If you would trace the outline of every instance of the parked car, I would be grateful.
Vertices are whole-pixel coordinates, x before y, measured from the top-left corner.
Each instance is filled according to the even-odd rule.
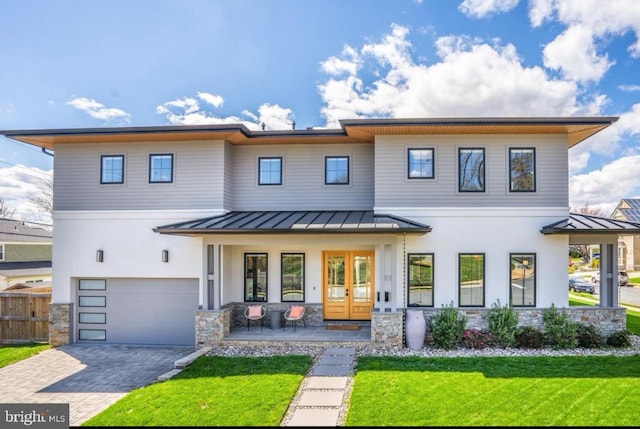
[[[569,291],[574,292],[584,292],[592,294],[596,293],[595,292],[595,285],[592,283],[584,279],[575,277],[569,277]]]
[[[619,270],[618,273],[618,280],[619,286],[628,286],[629,282],[629,278],[627,272],[623,270]],[[601,272],[597,271],[592,275],[591,281],[594,283],[599,283],[600,281],[600,273]]]

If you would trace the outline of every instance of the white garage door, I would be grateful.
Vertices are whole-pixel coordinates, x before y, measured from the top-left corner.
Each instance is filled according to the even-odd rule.
[[[94,342],[120,344],[190,345],[195,344],[195,312],[198,307],[198,279],[78,279],[76,310],[77,342]]]

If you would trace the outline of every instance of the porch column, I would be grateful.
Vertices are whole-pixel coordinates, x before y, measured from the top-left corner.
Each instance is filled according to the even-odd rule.
[[[395,292],[392,287],[393,283],[393,253],[391,244],[378,244],[376,247],[376,282],[374,296],[374,311],[387,312],[391,311],[395,297]]]
[[[221,277],[220,269],[221,245],[208,244],[205,248],[205,271],[204,304],[204,308],[208,310],[219,310],[221,306],[221,302],[220,289],[221,285],[220,281]]]
[[[600,305],[603,307],[618,307],[618,291],[617,258],[617,247],[612,244],[600,244]]]

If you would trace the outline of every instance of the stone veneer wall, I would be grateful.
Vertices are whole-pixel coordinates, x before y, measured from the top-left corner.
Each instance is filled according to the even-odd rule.
[[[404,342],[404,312],[377,312],[373,311],[371,315],[371,341],[375,344],[381,344],[402,347]]]
[[[213,346],[219,343],[225,336],[229,335],[230,331],[231,311],[228,309],[220,310],[197,310],[195,314],[195,342],[196,349]]]
[[[54,347],[69,344],[71,341],[71,326],[72,304],[55,304],[53,303],[49,305],[49,344]]]
[[[568,314],[570,320],[584,324],[592,324],[600,329],[603,335],[607,336],[616,331],[622,330],[626,329],[626,312],[625,308],[608,308],[588,306],[582,307],[570,307],[558,308],[559,311],[563,311]],[[514,308],[518,316],[518,326],[532,326],[542,330],[544,327],[541,308]],[[490,310],[489,308],[480,308],[478,309],[460,309],[467,317],[467,328],[482,330],[487,330],[486,316]],[[427,325],[430,319],[439,309],[433,308],[423,309]]]

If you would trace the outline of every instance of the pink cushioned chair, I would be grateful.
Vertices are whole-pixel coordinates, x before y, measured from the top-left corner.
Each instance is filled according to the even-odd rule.
[[[266,308],[262,305],[250,305],[245,308],[244,315],[247,320],[247,329],[249,331],[250,321],[260,321],[260,326],[262,331],[264,322],[264,318],[266,314]]]
[[[304,321],[305,307],[293,305],[284,313],[285,323],[283,329],[286,325],[287,321],[292,322],[295,333],[297,321],[302,321],[306,329],[306,322]]]

